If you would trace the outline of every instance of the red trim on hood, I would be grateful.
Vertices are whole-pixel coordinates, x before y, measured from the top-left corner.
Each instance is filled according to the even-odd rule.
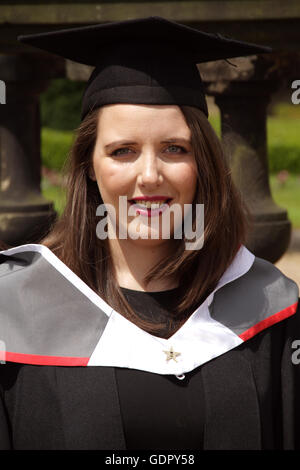
[[[4,359],[8,362],[13,362],[29,364],[34,365],[40,365],[63,366],[86,366],[90,358],[78,357],[70,357],[52,356],[48,356],[28,354],[17,353],[4,351],[5,352],[1,352],[0,356],[2,360]]]
[[[280,311],[261,321],[247,330],[238,336],[244,341],[247,341],[261,331],[287,318],[295,313],[297,309],[298,301],[290,306]]]

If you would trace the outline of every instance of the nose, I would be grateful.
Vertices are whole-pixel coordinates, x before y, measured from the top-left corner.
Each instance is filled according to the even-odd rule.
[[[143,187],[147,187],[149,188],[154,187],[158,187],[162,183],[163,179],[161,168],[161,163],[159,159],[154,150],[145,150],[140,156],[139,161],[139,165],[138,183]]]

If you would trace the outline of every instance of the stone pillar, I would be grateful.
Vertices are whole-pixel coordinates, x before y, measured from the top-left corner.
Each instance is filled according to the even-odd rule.
[[[62,64],[56,65],[53,61],[25,54],[0,56],[0,79],[6,83],[6,104],[0,106],[0,240],[12,245],[35,242],[45,234],[56,215],[52,203],[45,200],[40,191],[40,128],[39,95],[48,85],[48,79],[62,72]]]
[[[253,217],[254,229],[248,236],[247,247],[257,256],[275,262],[284,254],[288,247],[291,235],[291,224],[287,217],[287,212],[275,204],[271,196],[269,183],[268,170],[266,125],[267,115],[267,108],[271,95],[279,85],[278,77],[274,72],[271,58],[255,57],[230,60],[239,66],[236,68],[225,63],[219,63],[215,70],[209,65],[205,70],[201,68],[201,73],[206,81],[207,92],[215,97],[215,101],[221,112],[221,119],[222,139],[234,182],[239,189]]]

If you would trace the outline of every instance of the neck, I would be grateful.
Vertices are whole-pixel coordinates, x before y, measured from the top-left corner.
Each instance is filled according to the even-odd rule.
[[[117,281],[120,286],[130,289],[144,291],[161,291],[174,288],[178,285],[175,279],[155,279],[146,284],[144,279],[148,272],[159,262],[169,254],[171,249],[169,241],[153,246],[142,241],[140,244],[135,240],[128,239],[124,240],[114,239],[109,239],[109,245],[113,262],[115,268]]]

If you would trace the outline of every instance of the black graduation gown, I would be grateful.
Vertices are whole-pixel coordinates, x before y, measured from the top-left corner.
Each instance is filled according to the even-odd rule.
[[[247,342],[199,367],[196,373],[201,375],[203,392],[200,396],[204,423],[203,432],[199,436],[199,446],[191,448],[212,449],[300,449],[300,437],[297,431],[300,421],[299,399],[300,385],[300,356],[292,343],[300,338],[300,308],[297,314],[261,332]],[[38,366],[11,363],[1,366],[0,449],[94,449],[109,450],[126,449],[126,436],[124,432],[118,389],[118,369],[113,367],[92,367]],[[133,370],[123,370],[127,375],[129,383],[146,384],[151,385],[147,389],[141,390],[146,412],[152,395],[151,382],[151,373]],[[183,383],[174,377],[174,387],[181,387]],[[183,382],[188,380],[189,374],[195,374],[194,370],[187,374]],[[173,402],[174,414],[177,402]],[[158,375],[161,381],[167,379]]]
[[[96,356],[96,366],[92,358],[106,333],[110,343],[113,339],[111,325],[127,325],[120,315],[111,316],[112,322],[98,308],[103,306],[99,299],[87,300],[94,297],[77,279],[77,288],[63,276],[66,272],[55,259],[56,270],[50,266],[52,259],[47,251],[43,257],[37,257],[33,247],[20,248],[7,258],[5,254],[0,277],[0,290],[5,300],[0,300],[1,330],[7,346],[6,364],[0,365],[0,449],[83,449],[116,450],[139,448],[172,449],[188,448],[199,449],[300,449],[300,440],[296,432],[300,417],[297,399],[299,394],[300,330],[299,308],[295,314],[297,287],[269,263],[245,254],[244,258],[238,258],[231,276],[225,273],[228,283],[216,292],[208,310],[207,306],[195,317],[198,323],[190,323],[184,334],[192,342],[195,325],[201,327],[195,338],[198,349],[188,355],[189,344],[177,341],[175,351],[181,344],[184,358],[185,377],[149,372],[145,366],[136,371],[134,356],[130,368],[101,363],[104,354]],[[220,339],[222,348],[216,356],[204,359],[198,367],[190,367],[190,358],[201,356],[205,343],[205,328],[208,324],[209,332],[217,325],[211,342],[217,346]],[[175,426],[179,434],[183,429],[190,433],[190,439],[184,441],[168,439],[163,435],[159,442],[146,439],[147,434],[159,433],[159,427],[169,430]],[[147,362],[148,352],[155,354],[156,344],[154,338],[143,360]],[[244,260],[250,261],[246,271],[236,274]],[[37,283],[48,280],[47,288],[37,289]],[[156,366],[170,369],[158,360]],[[138,331],[130,338],[139,340]],[[177,371],[177,364],[173,363],[173,371]],[[142,341],[150,339],[144,335]]]

